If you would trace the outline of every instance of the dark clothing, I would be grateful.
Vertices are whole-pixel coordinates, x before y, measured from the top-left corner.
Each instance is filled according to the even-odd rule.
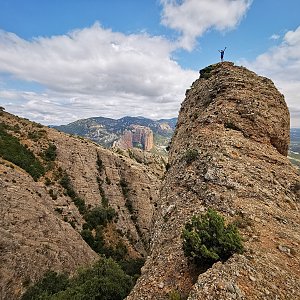
[[[221,56],[221,61],[223,62],[224,55],[226,48],[225,46],[224,50],[217,50],[220,52]]]

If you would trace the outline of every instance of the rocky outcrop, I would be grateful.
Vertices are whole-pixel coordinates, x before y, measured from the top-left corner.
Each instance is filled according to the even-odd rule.
[[[124,149],[131,149],[134,147],[141,147],[143,150],[148,151],[152,149],[154,145],[153,140],[153,134],[152,130],[148,127],[137,125],[131,125],[129,130],[125,130],[123,134],[120,139],[116,142],[114,146],[117,147]]]
[[[136,125],[132,125],[133,137],[133,144],[140,144],[142,145],[144,150],[148,151],[152,149],[153,147],[153,133],[151,129],[147,127]]]
[[[137,284],[127,299],[131,300],[154,299],[170,299],[169,293],[180,294],[183,299],[300,299],[300,254],[299,250],[300,238],[299,206],[300,200],[300,177],[298,171],[291,165],[286,156],[289,143],[289,113],[283,97],[268,78],[261,77],[246,69],[226,62],[213,65],[201,71],[201,75],[187,92],[180,111],[177,127],[171,144],[169,159],[170,168],[163,183],[152,232],[151,251]],[[235,254],[225,262],[218,262],[208,269],[200,271],[191,264],[183,254],[181,234],[184,224],[195,214],[203,212],[209,208],[213,208],[223,215],[227,221],[237,222],[244,240],[245,250],[244,254]]]
[[[167,158],[158,154],[156,154],[136,148],[122,150],[118,148],[113,148],[111,149],[117,153],[121,153],[126,156],[134,160],[140,164],[147,166],[158,178],[164,178],[165,172],[166,172]]]
[[[127,130],[126,129],[123,133],[123,134],[120,139],[116,142],[114,144],[115,147],[118,147],[122,149],[132,149],[133,147],[133,135],[131,131]]]
[[[30,283],[34,282],[38,279],[48,270],[53,270],[72,273],[81,266],[88,265],[97,259],[98,255],[83,241],[79,233],[75,231],[69,223],[63,221],[53,209],[53,201],[43,186],[39,183],[35,183],[29,175],[6,164],[0,164],[0,197],[1,201],[0,212],[0,243],[1,247],[0,262],[0,291],[1,299],[18,299],[21,292],[25,290]]]
[[[128,249],[128,255],[132,258],[146,256],[149,246],[149,231],[153,216],[154,208],[157,204],[158,192],[162,174],[161,167],[158,172],[155,167],[155,162],[147,165],[120,153],[116,153],[106,149],[88,140],[74,137],[9,114],[2,111],[0,122],[9,126],[9,133],[15,136],[42,161],[42,154],[51,143],[56,146],[56,156],[54,161],[45,162],[47,169],[46,174],[36,182],[23,170],[9,161],[0,158],[0,245],[1,249],[0,258],[0,298],[12,300],[17,299],[27,286],[42,277],[47,270],[62,271],[72,274],[80,266],[87,266],[96,260],[98,256],[83,240],[80,235],[84,221],[83,216],[60,183],[62,173],[67,174],[74,189],[78,196],[85,201],[86,207],[102,206],[105,201],[117,212],[118,217],[105,238],[109,245],[113,245],[115,236],[122,241]]]

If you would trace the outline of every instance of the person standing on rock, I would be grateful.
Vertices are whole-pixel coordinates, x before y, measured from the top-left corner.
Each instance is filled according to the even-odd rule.
[[[223,62],[224,56],[225,51],[227,47],[225,47],[224,50],[217,50],[220,52],[221,56],[221,62]]]

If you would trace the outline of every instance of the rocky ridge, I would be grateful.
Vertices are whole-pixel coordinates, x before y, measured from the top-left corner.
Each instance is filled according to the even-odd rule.
[[[225,62],[210,66],[200,71],[200,77],[186,93],[186,98],[181,107],[177,127],[171,143],[169,158],[170,168],[163,183],[152,230],[151,249],[140,278],[127,300],[158,299],[171,299],[171,295],[187,300],[214,299],[300,299],[300,254],[299,250],[300,238],[299,206],[300,200],[300,178],[298,170],[290,163],[286,156],[289,143],[289,114],[283,95],[279,93],[271,80],[257,75],[243,67],[238,67],[229,62]],[[227,222],[235,222],[239,228],[244,240],[245,250],[244,254],[236,254],[224,262],[215,263],[211,268],[203,270],[196,269],[183,254],[181,232],[184,225],[194,214],[202,213],[209,208],[213,208],[223,215]]]
[[[1,253],[0,265],[1,299],[18,299],[21,293],[32,283],[39,279],[47,270],[62,271],[72,274],[80,266],[89,265],[97,259],[98,255],[85,243],[80,234],[84,220],[82,214],[59,182],[62,174],[67,174],[74,190],[79,197],[85,201],[86,207],[91,208],[102,205],[105,200],[117,213],[117,218],[105,234],[105,242],[113,248],[116,244],[116,238],[126,245],[129,257],[136,258],[146,256],[149,245],[149,232],[155,206],[157,202],[159,186],[163,175],[163,164],[155,159],[146,158],[139,160],[137,155],[132,158],[119,152],[112,152],[88,140],[71,136],[1,111],[0,123],[9,127],[8,132],[15,137],[43,163],[42,154],[50,144],[56,147],[56,159],[46,166],[46,173],[36,181],[25,171],[11,162],[0,158],[0,197],[1,201],[0,220],[0,237]]]

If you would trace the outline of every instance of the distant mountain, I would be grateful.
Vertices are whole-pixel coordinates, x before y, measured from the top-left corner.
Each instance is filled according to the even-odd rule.
[[[292,163],[300,167],[300,128],[291,128],[290,133],[290,142],[289,153],[289,157]]]
[[[300,143],[300,128],[291,128],[290,131],[290,136],[291,142],[296,142]]]
[[[56,126],[52,126],[58,130],[67,133],[81,136],[90,139],[103,146],[108,148],[113,146],[113,144],[121,139],[125,131],[131,130],[133,126],[137,125],[147,127],[152,130],[154,138],[154,149],[158,150],[158,152],[164,151],[172,136],[177,122],[177,118],[168,119],[154,120],[142,117],[133,117],[128,116],[118,119],[99,117],[95,117],[76,121],[66,125]]]
[[[300,153],[300,128],[292,128],[290,131],[290,151],[296,152]]]

